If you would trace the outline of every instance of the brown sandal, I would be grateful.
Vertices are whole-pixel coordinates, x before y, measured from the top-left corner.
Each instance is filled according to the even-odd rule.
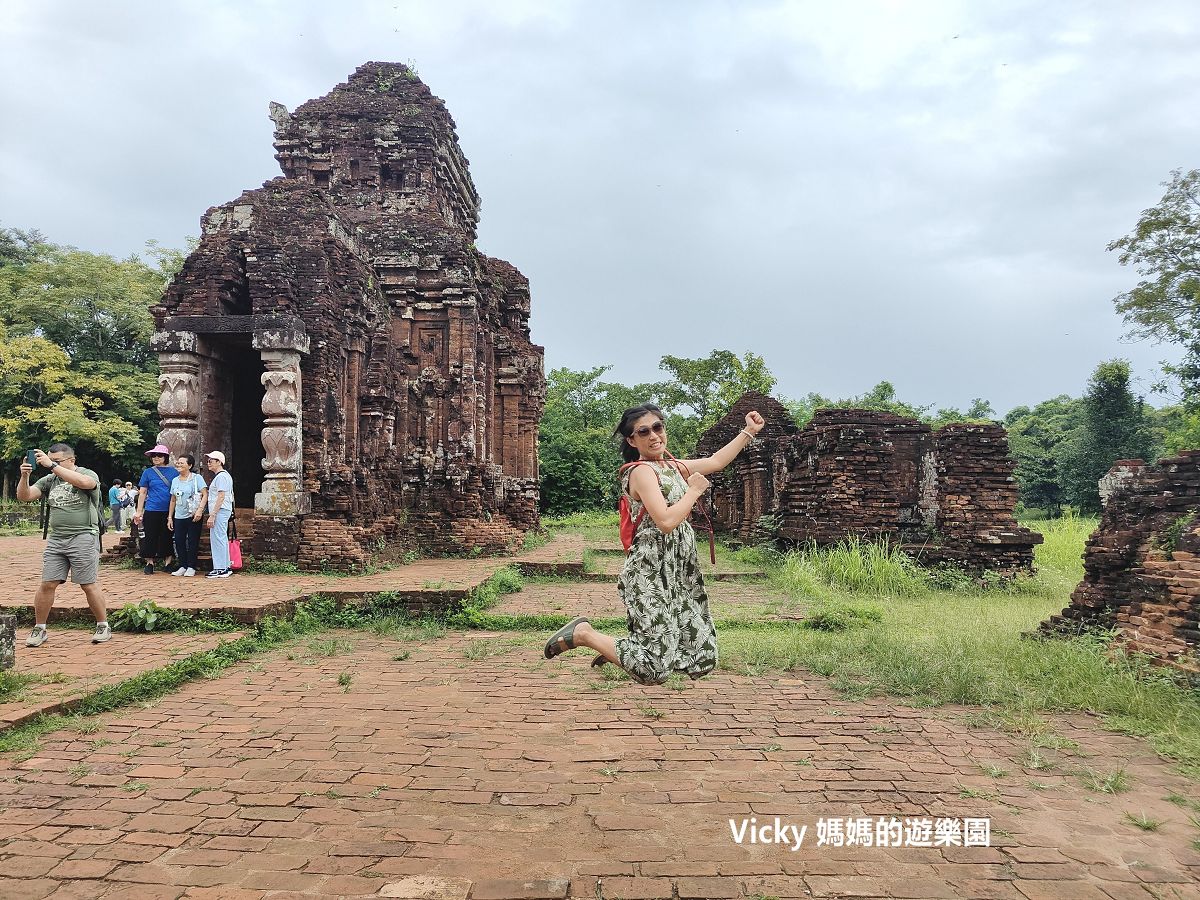
[[[551,659],[568,650],[575,649],[574,638],[574,629],[581,624],[591,624],[587,618],[581,616],[573,619],[553,634],[547,642],[544,649],[545,658]]]

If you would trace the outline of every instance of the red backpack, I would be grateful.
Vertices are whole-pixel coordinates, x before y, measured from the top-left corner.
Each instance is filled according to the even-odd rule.
[[[630,499],[627,493],[622,492],[619,500],[620,534],[622,545],[627,554],[631,551],[635,535],[646,514],[645,504],[635,520],[631,517]],[[704,518],[707,526],[700,529],[709,531],[710,559],[715,566],[715,537],[712,524],[701,500],[697,500],[693,511],[699,511]],[[685,479],[691,475],[686,466],[668,453],[665,453],[668,464],[674,466]],[[649,464],[648,460],[637,460],[622,465],[619,470],[619,476],[623,476],[628,471],[641,464]]]

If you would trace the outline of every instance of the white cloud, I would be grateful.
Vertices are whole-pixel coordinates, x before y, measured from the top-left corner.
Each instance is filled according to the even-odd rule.
[[[533,284],[535,338],[547,346],[547,366],[615,365],[613,376],[630,382],[654,378],[661,354],[701,355],[718,346],[764,354],[785,393],[851,395],[886,377],[914,402],[964,406],[979,395],[1001,408],[1080,390],[1097,361],[1126,355],[1145,378],[1165,349],[1123,343],[1110,298],[1135,281],[1103,248],[1157,199],[1170,168],[1197,166],[1195,39],[1200,13],[1183,0],[1139,4],[912,2],[482,2],[125,3],[114,7],[63,1],[10,6],[0,18],[0,106],[14,127],[0,135],[0,225],[40,228],[56,240],[124,256],[152,238],[174,245],[195,232],[202,212],[277,174],[266,110],[271,99],[292,107],[326,92],[367,59],[411,60],[452,113],[484,204],[479,246],[521,267]],[[635,329],[649,315],[665,323],[649,342]]]

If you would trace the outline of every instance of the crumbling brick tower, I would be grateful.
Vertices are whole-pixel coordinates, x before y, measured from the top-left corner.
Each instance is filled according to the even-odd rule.
[[[832,544],[849,537],[888,540],[928,564],[949,563],[971,571],[988,571],[1007,576],[1032,570],[1033,548],[1043,537],[1016,522],[1017,489],[1005,431],[997,424],[952,423],[935,431],[918,420],[870,410],[821,409],[794,440],[794,464],[782,498],[781,538],[790,543]]]
[[[445,105],[403,64],[367,63],[324,97],[305,103],[293,113],[272,102],[276,154],[285,175],[204,214],[202,239],[154,311],[162,375],[161,438],[175,452],[225,451],[242,515],[253,507],[252,553],[309,567],[360,563],[371,548],[393,543],[439,552],[510,547],[537,523],[537,430],[545,395],[542,349],[529,340],[529,284],[516,268],[474,249],[480,202]]]
[[[1073,592],[1068,606],[1039,626],[1045,634],[1075,634],[1089,628],[1117,629],[1117,640],[1129,649],[1148,654],[1160,662],[1195,675],[1200,675],[1200,450],[1188,450],[1149,465],[1139,460],[1119,460],[1100,483],[1107,500],[1099,526],[1085,544],[1083,579]]]
[[[698,453],[712,453],[733,436],[748,410],[758,408],[768,420],[758,447],[744,453],[727,470],[712,477],[716,528],[746,540],[759,539],[763,515],[778,519],[778,538],[786,544],[832,545],[849,538],[887,541],[929,563],[948,562],[969,570],[1011,575],[1032,569],[1034,547],[1043,537],[1017,524],[1014,513],[1018,495],[1004,428],[994,424],[951,424],[935,431],[922,422],[879,411],[856,409],[820,409],[803,429],[797,430],[784,408],[772,399],[749,393],[739,400],[732,412],[699,438]]]
[[[711,455],[733,439],[745,426],[745,415],[755,410],[764,417],[765,425],[755,441],[735,458],[734,462],[723,471],[712,476],[712,516],[715,529],[735,535],[740,540],[753,543],[767,540],[774,536],[778,523],[780,491],[787,480],[792,452],[792,440],[798,429],[787,410],[778,400],[754,391],[744,393],[727,414],[702,435],[697,446],[697,456]]]

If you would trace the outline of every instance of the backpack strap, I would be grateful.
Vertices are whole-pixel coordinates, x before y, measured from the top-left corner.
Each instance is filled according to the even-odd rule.
[[[646,460],[636,460],[622,465],[619,470],[619,474],[623,476],[628,471],[630,471],[638,465],[649,464]],[[646,507],[643,502],[641,510],[633,523],[633,532],[635,536],[646,514]]]
[[[53,480],[50,485],[50,490],[42,492],[40,499],[40,515],[43,532],[43,540],[46,540],[48,535],[48,523],[49,519],[48,502],[48,496],[54,485],[59,479],[57,475],[53,475]]]

